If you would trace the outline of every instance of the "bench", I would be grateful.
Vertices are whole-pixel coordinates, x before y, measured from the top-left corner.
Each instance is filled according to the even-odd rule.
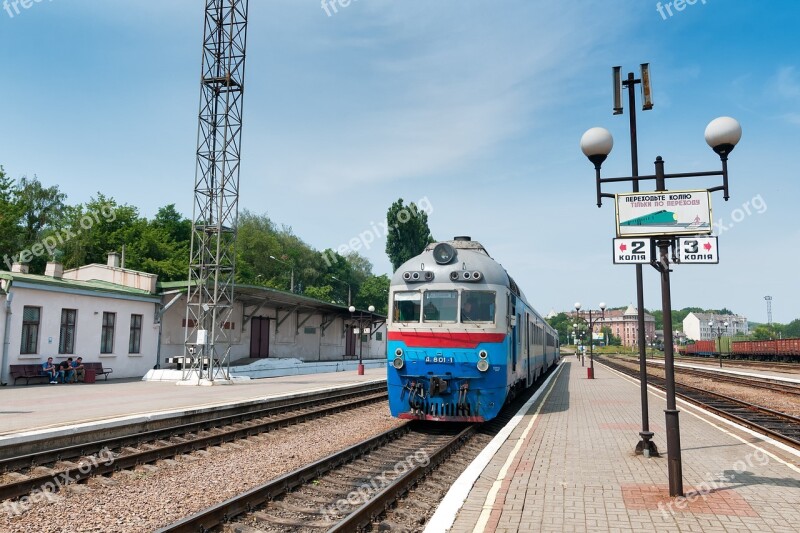
[[[15,386],[18,379],[26,379],[26,385],[28,385],[31,379],[42,379],[46,382],[50,381],[50,374],[41,374],[42,368],[41,364],[26,364],[24,365],[10,365],[10,376],[14,378]]]
[[[102,363],[96,362],[83,362],[84,368],[86,370],[93,370],[96,376],[104,375],[106,382],[109,375],[113,372],[113,368],[104,368]]]

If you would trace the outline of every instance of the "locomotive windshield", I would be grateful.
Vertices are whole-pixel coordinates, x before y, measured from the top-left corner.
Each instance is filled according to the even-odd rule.
[[[421,305],[420,307],[421,296],[418,291],[403,291],[394,293],[393,318],[394,322],[419,322]]]
[[[423,316],[423,320],[427,322],[454,322],[457,320],[458,300],[458,295],[457,291],[426,291],[424,295]]]
[[[462,292],[461,323],[482,322],[494,322],[495,316],[495,292],[491,291],[468,291],[466,290]]]

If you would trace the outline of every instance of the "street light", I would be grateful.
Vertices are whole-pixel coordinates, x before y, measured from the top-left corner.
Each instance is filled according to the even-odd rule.
[[[718,340],[719,360],[719,367],[722,368],[722,348],[721,339],[724,325],[724,330],[726,333],[729,325],[727,321],[722,324],[717,324],[716,328]],[[710,320],[708,323],[709,327],[713,334],[714,326],[714,321]]]
[[[279,259],[274,256],[270,255],[269,258],[272,259],[289,267],[291,271],[290,284],[290,292],[294,294],[294,271],[293,266],[286,262]]]
[[[593,340],[594,326],[599,319],[592,319],[592,314],[594,311],[590,309],[588,312],[589,319],[588,320],[588,329],[590,353],[590,367],[587,371],[587,379],[594,379],[593,354]],[[606,305],[603,301],[599,304],[601,315],[600,320],[604,320],[604,313]],[[580,318],[580,312],[581,306],[580,302],[576,302],[574,306],[576,310],[576,316]]]
[[[331,274],[331,279],[338,281],[347,285],[348,287],[348,307],[351,307],[351,287],[350,283],[344,281],[332,275]]]
[[[632,182],[636,188],[640,181],[655,180],[655,192],[666,192],[666,179],[673,179],[718,176],[722,177],[722,185],[708,188],[707,192],[723,191],[724,199],[729,200],[727,157],[741,138],[742,131],[738,121],[729,117],[720,117],[710,122],[705,131],[705,140],[721,160],[722,170],[716,171],[670,174],[664,173],[664,162],[661,156],[656,157],[654,175],[638,176],[636,171],[633,176],[612,178],[601,178],[601,166],[613,148],[613,139],[610,133],[602,128],[593,128],[586,132],[581,140],[581,149],[594,165],[596,172],[597,207],[602,206],[602,197],[614,198],[613,194],[603,193],[601,189],[603,183],[620,182]],[[650,264],[661,273],[662,307],[665,335],[664,346],[667,407],[665,411],[667,438],[670,496],[683,496],[679,419],[675,396],[673,334],[671,308],[669,248],[674,245],[675,237],[668,235],[657,236],[656,244],[661,259]],[[646,370],[643,361],[639,370],[642,378],[643,429],[640,433],[642,440],[637,444],[636,451],[650,449],[652,434],[646,412]],[[629,73],[629,81],[634,76]]]
[[[364,367],[362,357],[363,351],[364,321],[364,316],[363,312],[359,312],[358,322],[359,326],[359,360],[357,373],[360,375],[364,375]],[[375,310],[374,306],[370,305],[368,308],[369,313],[368,322],[371,325],[373,321],[372,314]],[[349,306],[349,311],[351,314],[351,321],[353,318],[353,314],[357,309],[353,306]]]

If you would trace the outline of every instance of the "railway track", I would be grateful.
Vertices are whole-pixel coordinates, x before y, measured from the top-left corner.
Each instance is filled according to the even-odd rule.
[[[385,382],[356,387],[355,391],[348,389],[317,394],[303,400],[265,408],[242,414],[228,414],[211,420],[181,425],[90,443],[39,452],[0,460],[0,501],[24,496],[44,487],[54,491],[67,484],[86,482],[91,477],[128,469],[245,438],[385,400],[387,395]]]
[[[692,375],[697,377],[709,379],[719,382],[725,382],[752,387],[761,388],[796,395],[800,395],[800,385],[794,385],[783,381],[777,378],[764,378],[745,376],[739,376],[717,372],[714,368],[704,369],[687,368],[682,366],[676,366],[675,369],[676,374]],[[655,362],[655,364],[663,367],[664,362]]]
[[[742,401],[723,395],[676,382],[675,386],[676,396],[702,407],[716,414],[800,450],[800,418]],[[601,363],[632,377],[638,379],[639,372],[616,362],[611,361],[607,358],[600,358]],[[665,391],[665,379],[648,374],[648,383],[660,389]]]
[[[533,387],[525,395],[506,406],[498,417],[488,423],[468,425],[460,424],[438,425],[413,421],[315,462],[161,529],[159,533],[222,531],[244,533],[263,533],[297,531],[351,532],[371,529],[413,531],[420,530],[457,477],[516,412],[537,387]]]

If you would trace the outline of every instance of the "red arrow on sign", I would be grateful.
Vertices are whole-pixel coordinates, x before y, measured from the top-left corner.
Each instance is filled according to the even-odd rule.
[[[707,242],[703,245],[706,251],[710,251],[712,249],[712,245],[708,242]]]
[[[620,247],[620,251],[624,252],[627,248],[627,246],[623,243],[624,244],[620,244],[619,249]]]

